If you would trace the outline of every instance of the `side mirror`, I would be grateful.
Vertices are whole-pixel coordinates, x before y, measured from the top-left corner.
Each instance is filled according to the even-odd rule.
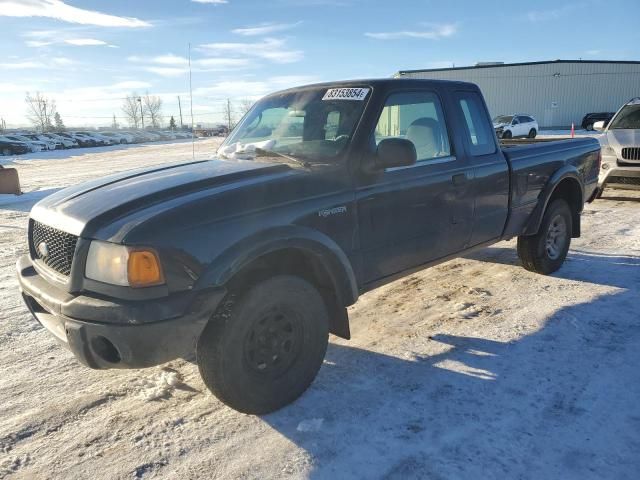
[[[605,129],[605,121],[598,121],[594,123],[593,124],[593,129],[597,131],[604,131]]]
[[[376,162],[376,166],[381,169],[412,165],[416,163],[417,159],[417,154],[414,144],[410,140],[399,138],[388,138],[381,141],[377,147]]]

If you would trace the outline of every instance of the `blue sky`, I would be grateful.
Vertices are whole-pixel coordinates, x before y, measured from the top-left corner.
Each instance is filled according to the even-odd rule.
[[[640,3],[636,0],[603,2],[592,0],[574,2],[540,1],[533,2],[410,0],[378,1],[354,0],[109,0],[0,0],[0,116],[12,125],[26,124],[24,98],[26,91],[40,91],[57,101],[58,110],[68,125],[108,124],[110,115],[121,116],[121,98],[131,92],[156,94],[164,98],[164,116],[178,115],[177,96],[182,96],[185,123],[188,103],[187,44],[191,42],[195,122],[214,122],[220,119],[223,99],[254,99],[269,92],[303,83],[327,80],[389,76],[398,70],[470,65],[482,60],[508,62],[568,59],[640,60]]]

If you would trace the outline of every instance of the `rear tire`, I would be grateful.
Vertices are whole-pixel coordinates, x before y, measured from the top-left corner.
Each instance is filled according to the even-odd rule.
[[[538,273],[547,275],[557,271],[565,261],[570,245],[572,234],[572,215],[569,206],[564,199],[556,199],[549,205],[543,217],[539,231],[535,236],[518,236],[517,249],[518,255],[525,269]]]
[[[533,129],[533,128],[529,131],[528,138],[533,139],[536,137],[537,133],[536,129]]]
[[[257,283],[241,295],[231,294],[229,298],[211,319],[198,341],[197,348],[197,363],[204,383],[219,400],[238,411],[250,414],[265,414],[276,410],[292,402],[302,394],[314,380],[322,364],[328,343],[328,314],[324,301],[314,286],[299,277],[279,275]]]
[[[588,131],[592,131],[594,130],[593,123],[589,123],[587,124],[586,124],[584,128],[586,128],[584,129]]]

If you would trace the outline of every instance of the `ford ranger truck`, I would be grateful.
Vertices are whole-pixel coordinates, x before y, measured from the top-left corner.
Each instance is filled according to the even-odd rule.
[[[204,383],[217,398],[238,411],[260,415],[280,408],[296,399],[309,387],[323,363],[329,334],[350,338],[347,310],[363,293],[405,275],[515,236],[519,256],[525,269],[547,275],[562,267],[572,239],[580,235],[583,204],[595,196],[600,164],[600,148],[596,139],[586,138],[500,147],[480,90],[472,83],[410,79],[380,79],[316,84],[273,93],[257,102],[219,148],[215,159],[142,168],[99,178],[55,193],[36,204],[30,214],[28,230],[29,254],[17,260],[17,272],[24,301],[35,318],[86,367],[101,369],[150,367],[178,358],[195,358]]]

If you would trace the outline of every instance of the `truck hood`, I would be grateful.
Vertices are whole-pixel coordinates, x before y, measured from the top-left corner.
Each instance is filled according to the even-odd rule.
[[[214,189],[245,181],[254,177],[294,171],[289,166],[282,164],[247,161],[233,161],[211,160],[186,163],[169,164],[128,171],[94,180],[56,192],[37,203],[31,211],[31,218],[37,221],[78,236],[88,233],[90,223],[102,224],[127,215],[152,205],[164,202],[199,191]]]

